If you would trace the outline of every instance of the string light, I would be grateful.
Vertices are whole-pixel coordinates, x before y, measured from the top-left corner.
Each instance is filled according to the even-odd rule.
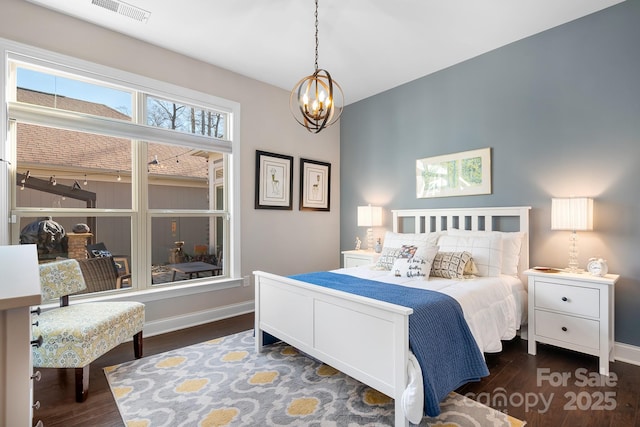
[[[121,181],[122,179],[119,171],[118,170],[117,181]]]
[[[85,173],[84,178],[84,182],[82,183],[86,186],[88,184],[87,180],[87,176]]]

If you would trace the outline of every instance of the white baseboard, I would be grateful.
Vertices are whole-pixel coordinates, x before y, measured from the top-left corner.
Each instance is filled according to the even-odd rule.
[[[200,311],[177,316],[146,322],[145,323],[143,335],[148,337],[200,325],[240,315],[250,313],[254,311],[254,301],[248,301],[243,303],[227,306],[214,308],[209,310]]]
[[[628,363],[635,365],[640,366],[640,347],[622,343],[614,342],[614,348],[615,360]]]

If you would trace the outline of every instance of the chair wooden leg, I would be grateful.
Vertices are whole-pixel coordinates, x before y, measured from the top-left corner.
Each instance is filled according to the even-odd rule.
[[[85,401],[87,397],[88,393],[89,382],[90,364],[89,364],[81,368],[75,368],[75,382],[76,402],[80,403]]]
[[[140,332],[133,336],[134,354],[135,358],[138,359],[142,357],[143,353],[143,333],[141,330]]]

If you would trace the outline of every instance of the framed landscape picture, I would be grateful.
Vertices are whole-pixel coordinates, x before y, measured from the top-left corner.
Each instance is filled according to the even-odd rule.
[[[424,198],[458,196],[486,194],[491,194],[491,148],[485,148],[416,160],[416,190],[417,198]]]
[[[300,195],[299,210],[330,211],[330,177],[331,167],[330,163],[300,158]]]
[[[292,210],[292,202],[293,156],[290,156],[272,153],[256,150],[256,171],[255,194],[255,209],[273,209]]]

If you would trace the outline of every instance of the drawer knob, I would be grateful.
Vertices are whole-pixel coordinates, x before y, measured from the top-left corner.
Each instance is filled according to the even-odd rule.
[[[568,298],[566,297],[562,297],[562,301],[567,302],[568,300]]]
[[[563,326],[561,329],[563,330],[561,331],[567,332],[567,328]]]
[[[43,345],[43,338],[41,334],[37,339],[31,341],[30,344],[35,347],[38,348]]]
[[[42,308],[38,307],[37,308],[30,311],[31,315],[32,314],[40,315],[41,313],[41,309]]]

